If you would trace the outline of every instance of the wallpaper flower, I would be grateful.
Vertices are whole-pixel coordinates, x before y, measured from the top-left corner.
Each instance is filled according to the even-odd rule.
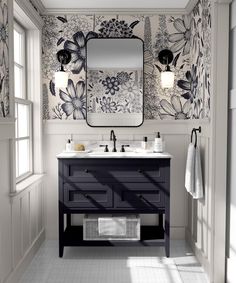
[[[8,10],[7,1],[1,0],[0,3],[0,117],[7,117],[9,114],[9,66],[8,59],[9,55],[8,48]]]
[[[144,83],[144,111],[145,119],[192,119],[209,118],[210,114],[211,84],[211,7],[210,0],[199,0],[190,15],[70,15],[44,16],[45,26],[43,32],[43,60],[44,94],[48,97],[44,99],[44,119],[84,119],[86,115],[86,96],[85,81],[86,75],[85,64],[86,56],[85,51],[86,41],[92,37],[138,37],[144,40],[144,78],[135,81],[132,71],[120,70],[115,73],[111,70],[110,74],[103,70],[94,70],[88,74],[91,82],[87,89],[88,95],[87,108],[89,112],[122,113],[139,113],[143,108],[143,99],[140,95],[140,84]],[[72,55],[72,61],[66,67],[70,72],[70,79],[68,88],[64,90],[56,89],[53,83],[53,74],[59,68],[55,53],[61,49],[68,49]],[[160,83],[160,74],[164,67],[158,60],[158,53],[165,48],[171,49],[175,56],[170,68],[175,71],[175,81],[174,88],[169,90],[162,89]],[[77,101],[72,99],[75,90]],[[79,81],[81,89],[76,89]]]
[[[68,117],[73,114],[73,119],[84,119],[86,114],[86,102],[85,85],[84,81],[78,81],[75,87],[73,82],[70,78],[68,81],[68,86],[65,91],[64,91],[60,89],[59,95],[62,101],[64,101],[64,102],[61,106],[62,109],[66,115],[66,117]]]

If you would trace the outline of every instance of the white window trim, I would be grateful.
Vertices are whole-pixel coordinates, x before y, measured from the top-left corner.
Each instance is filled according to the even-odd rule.
[[[12,184],[10,194],[18,193],[20,191],[27,189],[26,183],[28,179],[31,180],[35,176],[43,174],[43,150],[42,148],[43,136],[42,109],[42,93],[41,56],[42,56],[41,52],[42,30],[44,23],[42,19],[36,12],[30,3],[31,2],[26,1],[16,0],[13,4],[14,17],[27,31],[27,35],[26,46],[28,50],[26,59],[28,66],[34,66],[34,72],[27,72],[27,81],[28,99],[33,102],[34,106],[33,113],[33,119],[32,123],[34,144],[32,149],[34,159],[33,163],[34,171],[32,175],[16,185],[14,174],[12,177]],[[15,155],[15,148],[13,142],[11,148],[12,148],[13,156]],[[13,162],[13,172],[14,168],[15,162]]]

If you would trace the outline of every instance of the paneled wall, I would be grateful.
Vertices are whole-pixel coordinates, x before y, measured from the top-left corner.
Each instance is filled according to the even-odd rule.
[[[23,191],[10,196],[11,184],[11,178],[12,174],[11,169],[11,137],[0,138],[0,221],[0,283],[13,283],[18,282],[18,278],[21,274],[22,271],[27,265],[32,256],[32,252],[41,244],[44,238],[43,189],[43,183],[41,178],[28,187]],[[8,127],[14,129],[14,125],[9,123]],[[0,126],[0,130],[4,128]]]
[[[230,38],[230,66],[229,93],[229,136],[228,167],[228,218],[228,239],[228,260],[227,262],[228,266],[227,283],[234,283],[236,276],[236,272],[235,268],[236,264],[236,230],[235,226],[236,220],[236,174],[235,176],[236,168],[236,109],[236,79],[235,81],[236,73],[236,1],[234,0],[231,5],[231,15]]]
[[[202,133],[198,135],[198,145],[200,149],[203,178],[204,190],[204,198],[201,200],[195,200],[188,194],[187,200],[188,206],[188,218],[186,230],[186,237],[197,255],[208,272],[209,274],[210,268],[210,261],[212,260],[211,256],[212,246],[211,248],[212,243],[211,239],[213,230],[211,208],[212,210],[212,188],[210,184],[210,174],[209,170],[210,166],[210,148],[211,144],[210,133],[209,125],[203,123],[202,128]],[[200,125],[196,125],[197,127]]]

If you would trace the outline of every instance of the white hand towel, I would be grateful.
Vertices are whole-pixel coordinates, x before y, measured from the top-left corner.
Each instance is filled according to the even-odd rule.
[[[195,166],[194,183],[194,190],[192,194],[194,199],[199,199],[203,198],[203,188],[202,171],[201,164],[200,151],[198,147],[196,147],[195,150]]]
[[[186,190],[190,193],[193,193],[195,188],[194,184],[195,182],[195,177],[194,179],[195,171],[195,149],[194,144],[190,143],[188,147],[187,159],[186,164],[185,181],[185,186]]]
[[[98,229],[99,235],[112,236],[125,236],[126,234],[126,217],[106,217],[101,217],[103,218],[98,218]]]

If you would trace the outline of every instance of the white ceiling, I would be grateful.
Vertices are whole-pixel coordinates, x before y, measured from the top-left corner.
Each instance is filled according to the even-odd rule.
[[[140,9],[144,8],[149,9],[153,8],[162,9],[168,9],[177,8],[181,9],[185,8],[189,0],[41,0],[46,9],[133,9],[131,8]]]

